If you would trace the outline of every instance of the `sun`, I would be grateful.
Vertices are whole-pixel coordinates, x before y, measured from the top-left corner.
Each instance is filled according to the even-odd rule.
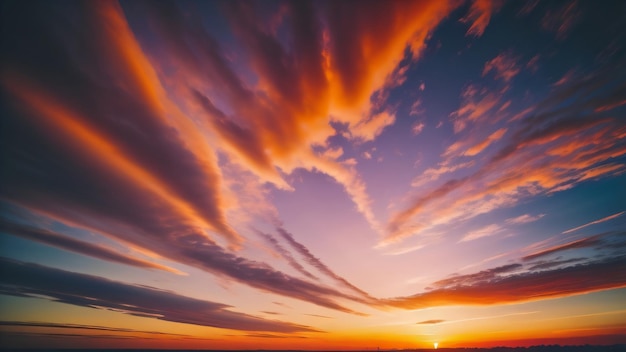
[[[434,344],[434,349],[438,349],[439,342],[438,344],[438,342],[434,342],[433,346]]]

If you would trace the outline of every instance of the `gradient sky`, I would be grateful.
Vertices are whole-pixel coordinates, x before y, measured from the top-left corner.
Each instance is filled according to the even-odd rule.
[[[243,349],[360,349],[471,346],[603,343],[626,343],[626,2],[620,1],[430,1],[127,1],[2,1],[1,76],[2,103],[0,210],[0,339],[5,347],[95,347]]]

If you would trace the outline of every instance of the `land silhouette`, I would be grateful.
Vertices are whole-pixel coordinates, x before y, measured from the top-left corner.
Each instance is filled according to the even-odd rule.
[[[617,352],[626,351],[626,344],[618,344],[614,345],[541,345],[526,347],[502,347],[480,348],[476,347],[460,348],[438,348],[438,350],[449,352],[549,352]],[[55,352],[81,352],[85,351],[108,352],[135,352],[139,351],[158,352],[317,352],[317,350],[301,350],[297,349],[285,350],[269,350],[265,349],[251,350],[196,350],[186,349],[176,350],[154,349],[149,350],[141,349],[2,349],[2,351]],[[377,351],[394,352],[423,352],[436,350],[433,348],[426,348],[424,349],[375,349],[349,350],[351,352],[368,352],[373,350]],[[320,352],[346,352],[347,350],[338,351],[328,350],[320,350]]]

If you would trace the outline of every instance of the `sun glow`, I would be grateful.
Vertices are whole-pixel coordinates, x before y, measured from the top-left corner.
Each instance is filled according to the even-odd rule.
[[[438,349],[439,342],[438,344],[438,342],[434,342],[433,346],[434,344],[434,349]]]

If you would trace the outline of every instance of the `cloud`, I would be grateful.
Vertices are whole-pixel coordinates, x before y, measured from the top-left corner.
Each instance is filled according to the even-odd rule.
[[[532,271],[548,269],[552,269],[552,268],[566,264],[568,264],[580,262],[587,260],[587,258],[572,258],[568,259],[560,260],[544,261],[540,261],[534,264],[528,268],[528,270]]]
[[[450,165],[475,162],[475,170],[418,193],[402,208],[392,215],[386,226],[386,235],[382,243],[394,242],[431,229],[436,226],[450,222],[467,220],[498,208],[513,206],[523,199],[567,189],[590,178],[600,178],[622,173],[624,164],[618,161],[625,152],[621,146],[626,136],[624,126],[609,111],[595,112],[597,106],[607,106],[607,100],[623,100],[615,94],[622,89],[615,78],[614,63],[559,87],[514,123],[507,126],[506,140],[498,144],[487,158],[464,160],[454,159],[463,144],[452,144],[443,156],[442,171],[452,170]],[[476,129],[485,128],[493,122],[485,120],[478,123]],[[429,180],[421,175],[414,183],[419,185]],[[467,88],[465,95],[475,96],[474,89]],[[595,93],[602,87],[608,91],[600,96]],[[440,172],[432,169],[433,176],[441,176]]]
[[[88,275],[2,258],[0,260],[3,268],[1,290],[3,294],[22,296],[27,295],[34,295],[58,302],[84,307],[110,310],[126,314],[181,323],[229,329],[249,331],[291,332],[305,332],[316,331],[308,327],[284,322],[268,320],[228,310],[229,306],[222,304],[183,296],[170,292],[144,286],[131,285],[95,276]]]
[[[318,278],[314,275],[309,272],[292,256],[290,252],[283,247],[274,237],[270,235],[265,233],[259,232],[259,235],[266,240],[266,242],[270,244],[284,259],[286,259],[290,266],[291,266],[299,272],[311,279],[318,280]]]
[[[517,16],[523,16],[527,15],[532,12],[539,3],[539,0],[531,0],[523,3],[523,5],[518,12]]]
[[[401,248],[384,254],[389,255],[400,255],[412,252],[423,248],[427,245],[423,244],[420,244],[412,246],[403,248]]]
[[[521,269],[523,265],[515,263],[516,264],[509,264],[485,270],[476,273],[464,275],[457,275],[446,279],[440,280],[432,284],[434,286],[438,288],[442,288],[474,285],[483,282],[493,280],[504,274]]]
[[[469,161],[451,165],[447,163],[441,163],[436,167],[431,167],[426,170],[419,176],[414,179],[411,184],[414,187],[418,187],[423,185],[429,182],[435,181],[443,175],[454,172],[458,170],[469,168],[475,165],[475,161]]]
[[[243,335],[247,337],[262,338],[307,338],[309,337],[303,336],[284,335],[270,334],[264,333],[262,334],[259,333],[255,334],[249,334]]]
[[[446,321],[444,320],[438,319],[434,319],[432,320],[428,320],[416,323],[416,324],[421,325],[425,325],[438,324]]]
[[[506,128],[501,128],[494,132],[481,142],[471,147],[464,152],[464,155],[469,156],[474,156],[480,153],[490,145],[504,136],[507,130]]]
[[[484,120],[489,116],[488,113],[494,110],[500,102],[501,94],[494,92],[489,92],[484,89],[479,89],[476,86],[470,85],[465,88],[461,95],[463,99],[461,106],[450,114],[450,116],[453,120],[454,133],[459,133],[466,129],[467,126],[471,123],[476,123]]]
[[[26,321],[0,321],[0,326],[38,327],[61,329],[71,329],[102,331],[126,333],[138,333],[152,335],[179,337],[193,337],[190,335],[171,333],[166,333],[155,331],[147,331],[123,328],[99,326],[95,325],[70,324],[46,322]],[[85,335],[76,335],[80,337]]]
[[[580,16],[580,9],[577,1],[572,1],[558,8],[549,10],[547,11],[541,21],[541,25],[544,30],[556,33],[556,39],[564,39],[579,20]]]
[[[486,305],[522,302],[567,296],[609,289],[626,287],[626,257],[617,257],[601,261],[536,272],[528,272],[499,277],[493,272],[488,271],[445,281],[446,286],[411,296],[392,299],[386,301],[388,305],[409,309],[416,309],[435,306],[456,305],[460,304],[469,305]],[[506,266],[501,269],[507,271],[512,269]],[[606,275],[607,271],[615,274]]]
[[[426,125],[422,122],[417,122],[419,123],[415,123],[412,127],[411,130],[414,135],[416,135],[420,134],[423,130],[425,126]]]
[[[244,241],[245,224],[238,224],[237,231],[228,217],[253,192],[231,181],[224,181],[224,174],[237,175],[238,170],[219,162],[213,133],[222,132],[232,143],[245,143],[251,125],[260,144],[245,144],[240,151],[257,148],[270,151],[276,164],[268,165],[267,174],[278,164],[291,172],[293,159],[303,167],[328,174],[345,186],[348,193],[371,223],[375,223],[364,184],[354,166],[320,156],[311,150],[291,143],[292,133],[307,133],[306,143],[318,142],[307,126],[322,124],[331,129],[324,111],[324,120],[313,122],[292,111],[278,111],[275,104],[255,94],[230,68],[215,41],[197,28],[192,20],[181,25],[177,8],[169,9],[165,3],[155,4],[147,14],[161,20],[152,10],[172,17],[163,19],[165,47],[178,43],[171,53],[188,75],[174,81],[192,85],[181,90],[166,77],[159,76],[161,66],[154,63],[155,58],[145,53],[126,21],[122,8],[116,2],[98,2],[71,8],[43,5],[36,8],[14,4],[15,15],[5,25],[9,33],[24,33],[20,40],[9,39],[5,44],[10,54],[6,55],[1,88],[12,100],[6,111],[12,118],[3,123],[3,162],[16,166],[3,173],[1,196],[9,203],[43,215],[64,224],[107,236],[138,250],[200,269],[259,289],[350,313],[355,312],[337,303],[336,299],[350,300],[354,297],[333,289],[287,275],[268,265],[234,254]],[[219,84],[222,93],[230,95],[234,115],[242,114],[236,124],[227,113],[220,115],[216,101],[206,100],[202,110],[211,110],[213,122],[189,113],[201,100],[193,84],[202,74],[216,79],[202,80]],[[186,56],[186,41],[175,41],[182,34],[176,30],[189,31],[189,40],[202,42],[193,53],[202,53],[201,57]],[[83,36],[62,36],[74,24],[80,26]],[[81,53],[67,59],[60,52]],[[50,58],[43,67],[37,58]],[[183,104],[180,98],[189,98],[191,103]],[[281,119],[286,114],[296,119]],[[274,124],[280,120],[291,125]],[[81,245],[72,242],[75,251]]]
[[[602,243],[601,239],[602,235],[597,235],[573,241],[563,244],[551,247],[537,252],[525,256],[521,259],[526,261],[550,255],[559,252],[572,249],[585,248],[593,247]]]
[[[492,224],[470,232],[463,236],[463,238],[458,242],[465,242],[474,240],[495,235],[501,231],[502,231],[502,227],[496,224]]]
[[[411,106],[409,113],[409,116],[418,116],[424,113],[425,111],[422,106],[423,102],[422,103],[422,99],[417,99]]]
[[[537,72],[538,68],[539,70],[539,65],[538,63],[541,57],[542,56],[538,54],[534,56],[526,63],[525,67],[533,73]]]
[[[373,116],[367,120],[363,120],[358,123],[350,129],[350,133],[352,138],[360,139],[364,141],[370,141],[374,140],[377,136],[381,134],[384,128],[391,125],[395,122],[395,116],[388,112],[384,111],[380,113]]]
[[[466,23],[471,23],[470,27],[465,35],[467,36],[471,35],[479,38],[483,34],[493,15],[498,12],[501,6],[501,2],[497,0],[474,0],[472,3],[467,15],[460,21]]]
[[[306,314],[304,315],[316,317],[330,319],[334,319],[331,317],[322,315],[314,314]]]
[[[521,70],[518,63],[518,59],[509,51],[500,53],[500,54],[486,63],[485,64],[482,74],[484,77],[488,74],[493,72],[496,79],[500,79],[506,83],[510,82]]]
[[[292,234],[288,232],[281,227],[277,227],[277,231],[281,237],[287,241],[298,253],[300,253],[309,264],[314,267],[322,273],[349,289],[355,292],[367,300],[372,300],[373,298],[368,294],[362,290],[350,283],[345,279],[334,272],[323,263],[316,257],[303,245],[295,240]]]
[[[562,232],[562,234],[565,234],[577,231],[578,230],[597,224],[612,220],[623,215],[626,211],[623,211],[618,213],[593,221],[590,222],[574,228]]]
[[[220,189],[220,178],[214,153],[191,120],[173,105],[127,24],[121,9],[116,2],[105,2],[79,8],[87,13],[81,17],[83,31],[88,35],[68,39],[54,36],[60,30],[54,30],[64,18],[71,15],[60,10],[50,11],[43,5],[19,23],[13,21],[7,24],[12,31],[28,33],[32,48],[26,48],[18,42],[9,41],[11,55],[7,57],[7,67],[13,67],[3,78],[3,87],[15,100],[13,112],[25,117],[25,121],[16,121],[7,126],[12,131],[20,131],[10,142],[9,161],[17,165],[26,162],[15,158],[16,153],[43,154],[39,159],[28,161],[38,170],[54,168],[55,160],[64,162],[65,167],[80,161],[96,170],[103,170],[115,180],[125,179],[127,185],[138,184],[140,189],[147,191],[161,203],[166,203],[195,226],[213,231],[236,247],[243,239],[226,223]],[[11,199],[23,199],[26,191],[43,188],[40,193],[51,193],[45,182],[60,182],[62,172],[75,173],[71,168],[64,167],[52,174],[59,177],[46,180],[17,172],[9,174],[8,180],[13,183]],[[42,72],[39,64],[28,57],[58,56],[49,45],[37,45],[43,42],[52,42],[70,52],[80,48],[83,56],[66,61],[50,60],[49,65],[55,73]],[[85,172],[86,177],[102,182],[93,172]],[[126,93],[129,87],[137,94],[132,97]],[[113,119],[109,116],[127,116],[124,120]],[[60,139],[65,141],[55,146],[49,145]],[[24,30],[32,25],[38,30]],[[26,144],[34,139],[42,142]],[[90,182],[84,179],[79,185]]]
[[[416,60],[430,33],[456,5],[447,1],[431,1],[410,3],[392,1],[379,4],[372,2],[357,7],[331,2],[288,2],[281,4],[282,14],[272,26],[285,25],[292,35],[284,40],[271,30],[252,3],[228,2],[223,7],[239,44],[235,48],[239,61],[228,60],[219,42],[200,25],[201,19],[192,14],[188,19],[175,4],[129,4],[149,17],[151,35],[164,39],[164,49],[152,55],[154,65],[161,68],[176,67],[176,97],[186,109],[205,116],[207,128],[218,138],[214,146],[264,180],[284,189],[290,189],[278,170],[290,174],[296,167],[326,173],[340,183],[374,229],[379,228],[370,208],[371,202],[357,172],[331,158],[320,158],[312,149],[330,149],[328,139],[337,133],[330,122],[337,122],[346,126],[345,136],[355,143],[373,140],[395,121],[395,113],[379,108],[385,99],[387,90],[403,82],[408,66],[399,66],[408,46],[411,52],[410,59]],[[246,65],[257,84],[249,85],[247,76],[233,69],[235,64]],[[387,16],[379,16],[382,10]]]
[[[529,214],[524,214],[517,217],[505,219],[505,223],[510,224],[521,224],[533,222],[538,220],[545,216],[545,214],[538,214],[534,216]]]
[[[181,275],[185,275],[185,273],[173,268],[122,254],[118,252],[103,246],[82,241],[54,232],[16,223],[9,222],[5,220],[0,220],[0,231],[24,238],[42,243],[80,254],[93,257],[107,261],[148,269],[157,269]]]

